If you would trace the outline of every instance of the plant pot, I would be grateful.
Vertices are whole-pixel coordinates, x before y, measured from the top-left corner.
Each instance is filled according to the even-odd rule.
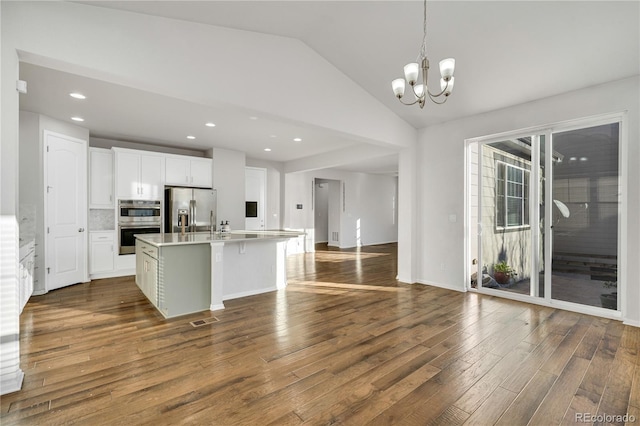
[[[494,278],[496,282],[503,285],[509,283],[511,277],[509,273],[496,271],[495,273],[494,271]]]
[[[617,292],[612,292],[614,293],[605,294],[601,294],[600,296],[602,307],[608,309],[617,310]]]

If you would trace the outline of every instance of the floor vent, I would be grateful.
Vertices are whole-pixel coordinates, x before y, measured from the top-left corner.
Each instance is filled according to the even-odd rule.
[[[211,318],[207,318],[198,320],[196,320],[189,323],[194,327],[199,327],[217,322],[219,321],[219,319],[215,317],[209,317]]]

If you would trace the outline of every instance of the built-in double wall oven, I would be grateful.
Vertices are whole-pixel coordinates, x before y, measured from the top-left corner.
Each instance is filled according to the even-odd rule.
[[[135,254],[135,239],[134,235],[138,234],[153,233],[161,233],[162,215],[161,201],[131,200],[119,200],[118,205],[118,224],[119,246],[119,255]]]

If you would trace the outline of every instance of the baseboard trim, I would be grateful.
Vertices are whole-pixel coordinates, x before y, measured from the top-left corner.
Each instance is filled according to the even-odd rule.
[[[89,275],[90,280],[98,279],[111,278],[121,277],[126,276],[135,275],[135,270],[126,269],[128,270],[115,270],[111,271],[92,274]]]
[[[271,287],[255,290],[244,292],[235,293],[223,296],[223,300],[230,300],[245,297],[261,294],[279,290],[276,286],[273,286]]]
[[[416,282],[417,284],[426,285],[437,287],[445,289],[450,290],[461,292],[466,292],[466,289],[463,289],[446,284],[433,282],[434,281],[417,280]]]
[[[223,303],[219,304],[211,304],[209,310],[211,311],[224,310],[225,308],[225,307]]]

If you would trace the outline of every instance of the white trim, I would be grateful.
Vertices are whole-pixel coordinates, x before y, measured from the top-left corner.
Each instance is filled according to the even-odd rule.
[[[441,288],[458,292],[466,293],[468,291],[466,287],[462,289],[459,287],[453,286],[448,284],[438,283],[431,281],[428,282],[424,280],[419,280],[415,282],[417,283],[415,284],[425,285]]]
[[[544,298],[534,298],[528,295],[524,294],[515,293],[503,290],[484,288],[480,289],[474,289],[470,291],[490,296],[494,296],[522,302],[575,312],[578,313],[619,320],[623,319],[620,312],[603,308],[552,299],[548,300]]]
[[[219,304],[211,304],[209,309],[210,311],[223,310],[225,309],[225,307],[223,303]]]
[[[0,379],[0,395],[4,395],[21,390],[22,385],[24,377],[24,372],[20,369],[4,375]]]
[[[270,292],[278,290],[277,286],[273,286],[260,289],[243,292],[235,293],[223,296],[223,301],[229,300],[246,297],[256,295]]]
[[[129,269],[126,270],[115,270],[90,274],[89,277],[90,280],[110,278],[129,276],[135,276],[135,270],[133,270],[134,273]]]

